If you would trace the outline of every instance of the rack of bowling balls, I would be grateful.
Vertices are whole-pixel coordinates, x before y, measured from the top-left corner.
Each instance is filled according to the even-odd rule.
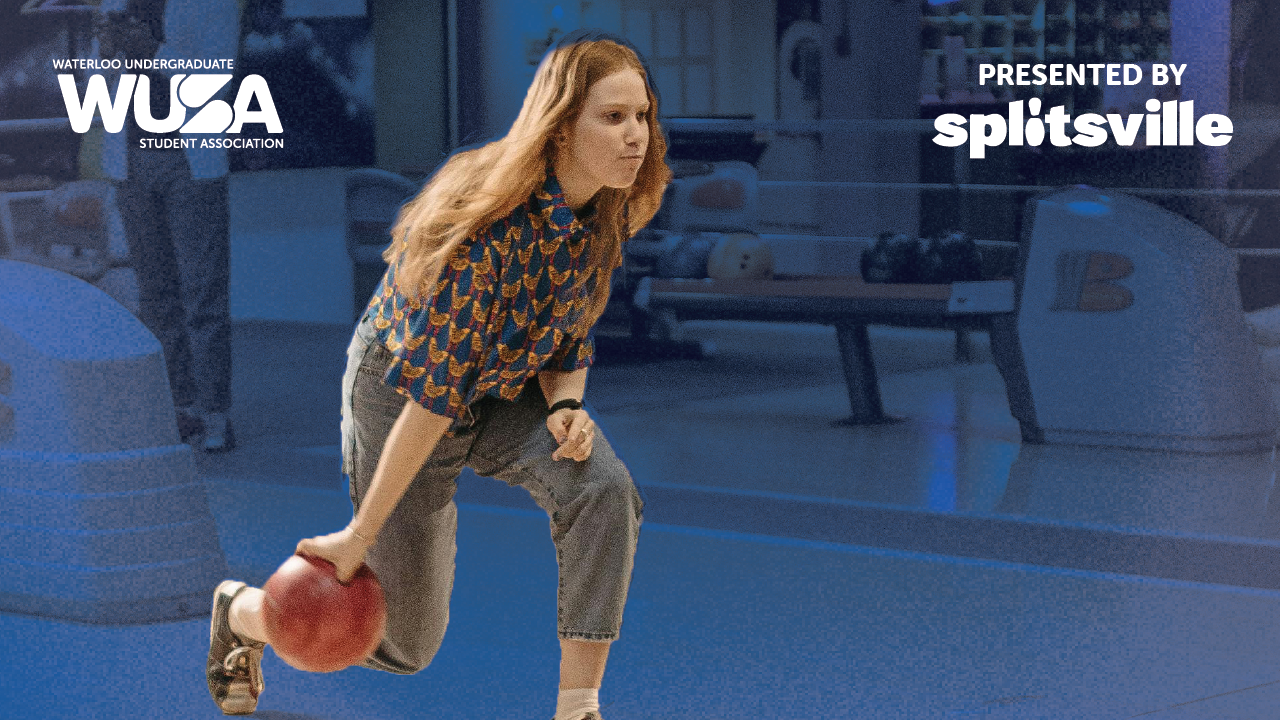
[[[863,280],[868,283],[921,284],[947,284],[958,282],[985,280],[1012,275],[1012,258],[1007,254],[988,250],[986,254],[974,239],[960,232],[953,232],[940,237],[925,239],[910,238],[900,233],[884,232],[879,235],[873,244],[862,251],[860,267]]]

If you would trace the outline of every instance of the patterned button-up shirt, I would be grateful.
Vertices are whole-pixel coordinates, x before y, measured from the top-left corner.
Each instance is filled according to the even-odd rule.
[[[388,384],[436,414],[458,419],[466,407],[486,394],[513,401],[519,396],[527,381],[542,370],[577,370],[592,364],[594,347],[590,332],[578,337],[571,332],[579,323],[598,282],[608,282],[613,268],[588,267],[588,248],[592,233],[588,222],[580,222],[566,202],[558,182],[549,170],[545,184],[509,215],[462,242],[446,265],[428,302],[399,293],[394,286],[395,264],[389,268],[367,309],[383,345],[396,356],[384,377]]]

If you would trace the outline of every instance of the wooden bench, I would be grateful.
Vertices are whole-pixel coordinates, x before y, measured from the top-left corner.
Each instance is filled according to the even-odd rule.
[[[992,349],[1001,370],[1015,359],[1003,357],[1017,349],[1012,334],[1014,327],[1014,285],[1012,280],[941,284],[870,284],[855,276],[753,280],[670,279],[642,278],[632,303],[643,312],[679,321],[703,319],[820,323],[835,326],[852,415],[844,422],[860,425],[886,422],[867,330],[868,325],[882,325],[989,331],[992,335]],[[1016,401],[1011,391],[1011,406]]]

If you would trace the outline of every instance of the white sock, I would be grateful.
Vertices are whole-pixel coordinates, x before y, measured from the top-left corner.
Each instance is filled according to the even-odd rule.
[[[554,720],[581,720],[588,712],[595,712],[599,711],[598,688],[576,689],[560,690],[558,695],[557,708]]]
[[[265,592],[259,588],[247,587],[234,599],[229,609],[228,616],[229,625],[233,633],[238,636],[241,640],[251,642],[265,642],[267,634],[263,623],[262,612],[262,604],[265,597]]]

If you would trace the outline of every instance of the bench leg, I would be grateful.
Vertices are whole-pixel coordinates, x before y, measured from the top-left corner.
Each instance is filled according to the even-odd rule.
[[[848,424],[872,424],[885,422],[886,418],[883,412],[876,371],[874,366],[866,324],[839,323],[835,326],[852,415],[848,420]]]
[[[993,316],[989,323],[989,334],[993,360],[1003,379],[1011,415],[1019,422],[1022,440],[1027,443],[1044,443],[1044,433],[1037,420],[1029,378],[1017,331],[1017,316],[1012,313]]]

